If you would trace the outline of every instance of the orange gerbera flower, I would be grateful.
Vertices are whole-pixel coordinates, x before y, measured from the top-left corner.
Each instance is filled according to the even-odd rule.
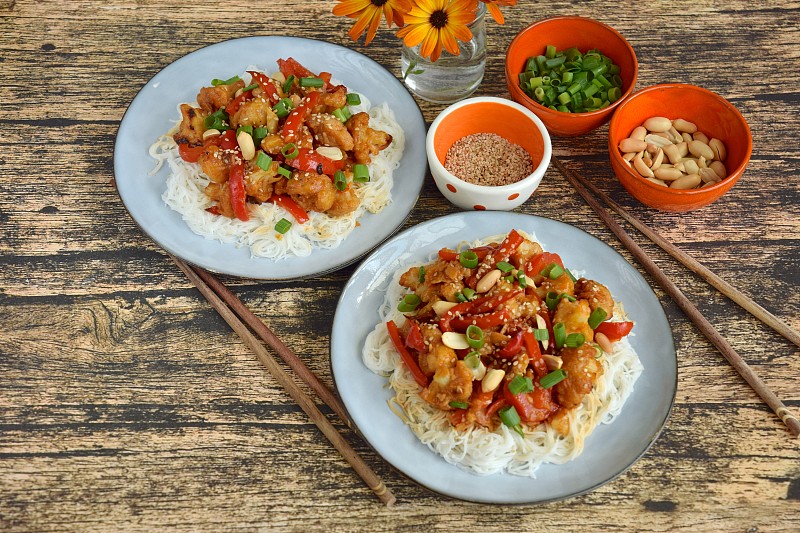
[[[499,6],[513,6],[517,4],[517,0],[480,0],[486,5],[494,20],[499,24],[504,24],[504,17],[501,11]]]
[[[352,40],[357,41],[363,33],[367,31],[365,45],[369,44],[376,34],[382,14],[385,18],[389,28],[393,22],[399,27],[403,27],[403,15],[411,10],[411,4],[409,0],[342,0],[331,10],[335,16],[345,16],[358,19],[356,23],[348,33]]]
[[[472,39],[472,34],[467,25],[474,21],[477,4],[477,0],[416,0],[416,4],[404,18],[405,26],[397,32],[397,36],[403,38],[406,46],[413,47],[421,43],[420,54],[424,57],[430,57],[430,61],[434,62],[440,57],[443,47],[453,55],[459,55],[460,51],[456,40],[466,42]]]

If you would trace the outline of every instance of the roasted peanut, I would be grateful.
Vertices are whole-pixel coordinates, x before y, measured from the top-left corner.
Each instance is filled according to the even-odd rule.
[[[701,177],[697,174],[691,174],[682,177],[674,181],[670,184],[670,188],[679,189],[689,189],[697,187],[702,182]]]
[[[672,126],[672,122],[668,118],[662,117],[651,117],[645,121],[643,125],[648,131],[655,132],[667,132]]]
[[[631,138],[627,138],[620,141],[619,146],[620,151],[625,152],[639,152],[643,151],[647,149],[647,144],[644,140],[640,140]]]

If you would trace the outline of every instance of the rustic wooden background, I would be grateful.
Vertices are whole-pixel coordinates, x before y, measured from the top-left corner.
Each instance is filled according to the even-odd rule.
[[[800,514],[800,458],[797,441],[664,294],[657,290],[674,330],[679,362],[679,386],[673,414],[659,440],[625,475],[587,495],[547,505],[495,506],[462,503],[428,491],[392,469],[337,420],[336,424],[400,499],[396,508],[384,508],[170,261],[140,230],[127,214],[113,187],[112,154],[119,119],[140,87],[163,66],[200,47],[230,38],[257,35],[303,35],[353,47],[399,74],[399,41],[385,27],[368,48],[347,38],[351,21],[330,15],[334,1],[307,0],[195,2],[161,0],[0,1],[0,430],[0,529],[5,531],[210,530],[490,530],[797,531]],[[699,84],[728,98],[748,119],[754,138],[753,157],[744,177],[722,201],[690,214],[659,213],[636,202],[616,183],[606,157],[606,127],[580,138],[554,139],[554,154],[591,179],[630,210],[791,325],[800,330],[800,194],[797,140],[800,122],[800,1],[556,1],[545,3],[524,0],[506,10],[507,25],[488,24],[488,73],[477,94],[507,96],[502,73],[503,54],[512,37],[529,22],[552,15],[576,14],[600,19],[621,31],[633,45],[640,60],[639,88],[666,81]],[[328,351],[332,311],[352,267],[332,274],[289,284],[223,279],[331,386]],[[800,410],[800,351],[718,294],[654,246],[638,240],[797,415]],[[535,199],[519,210],[572,223],[620,250],[620,246],[554,168],[550,168]],[[429,181],[407,225],[455,211]],[[427,121],[443,107],[420,102]]]

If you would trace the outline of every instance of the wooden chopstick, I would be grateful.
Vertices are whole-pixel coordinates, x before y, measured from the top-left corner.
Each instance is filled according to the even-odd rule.
[[[247,327],[203,279],[197,271],[179,259],[170,255],[173,261],[250,349],[256,354],[261,362],[329,440],[367,485],[385,505],[392,506],[397,499],[377,475],[362,459],[311,400],[281,367],[268,351],[250,331]]]
[[[566,168],[557,158],[553,158],[553,163],[607,226],[647,271],[672,298],[697,327],[712,343],[783,422],[794,436],[800,435],[800,422],[747,364],[727,341],[650,258],[632,239],[580,182],[576,173]]]
[[[685,266],[696,273],[726,296],[764,323],[798,346],[800,346],[800,333],[771,313],[714,273],[693,257],[662,237],[643,222],[630,213],[591,183],[578,174],[573,172],[573,177],[592,192],[624,219],[670,255],[679,261]],[[556,165],[562,173],[569,172],[560,161],[554,160]]]

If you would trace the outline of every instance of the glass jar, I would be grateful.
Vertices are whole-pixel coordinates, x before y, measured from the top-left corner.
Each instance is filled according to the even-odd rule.
[[[457,41],[460,52],[456,57],[443,49],[442,54],[435,63],[420,55],[420,45],[410,48],[404,45],[401,56],[401,71],[404,83],[414,95],[430,102],[448,104],[463,99],[475,92],[483,79],[486,60],[485,4],[480,2],[475,19],[468,27],[472,33],[472,39],[467,42]]]

